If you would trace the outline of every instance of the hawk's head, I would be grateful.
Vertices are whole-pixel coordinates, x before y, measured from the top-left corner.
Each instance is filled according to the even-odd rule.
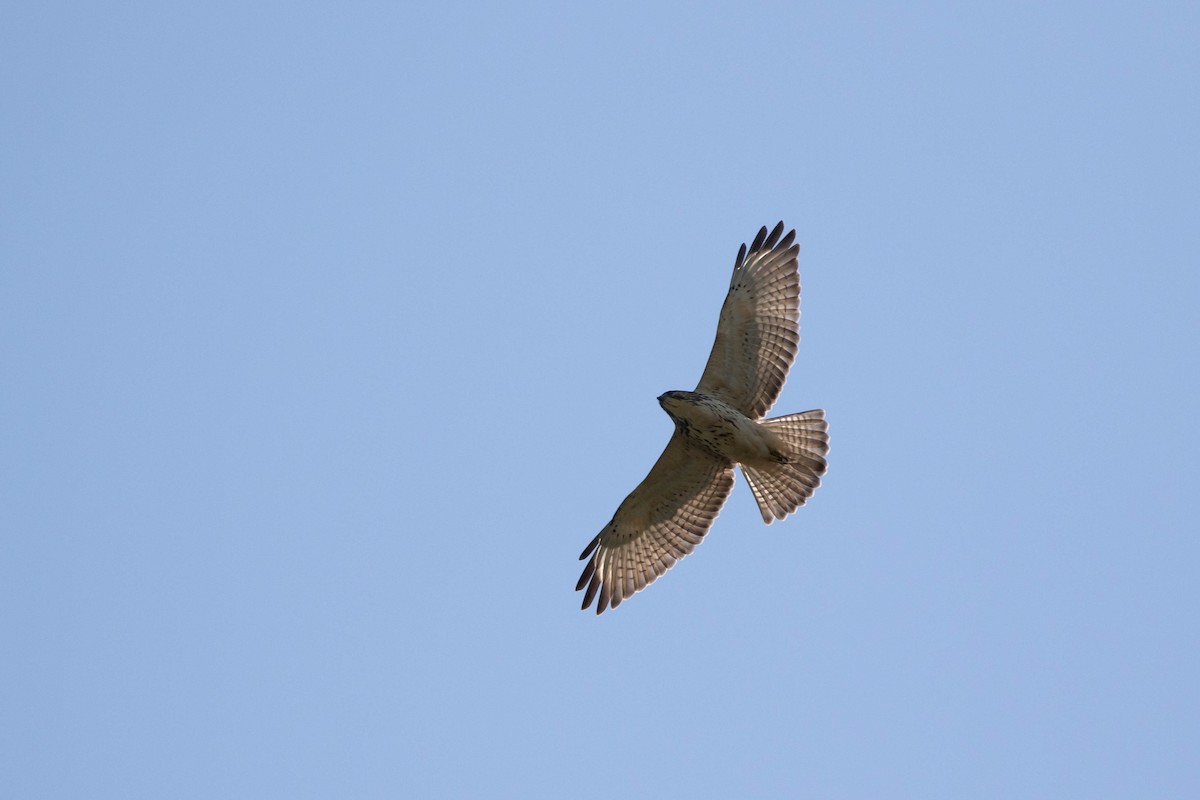
[[[673,409],[678,409],[682,404],[686,402],[686,396],[691,393],[680,391],[668,391],[661,395],[657,398],[660,405],[669,415]]]
[[[690,412],[696,405],[696,396],[695,392],[673,390],[666,392],[658,397],[658,401],[665,412],[676,422],[682,422],[690,416]]]

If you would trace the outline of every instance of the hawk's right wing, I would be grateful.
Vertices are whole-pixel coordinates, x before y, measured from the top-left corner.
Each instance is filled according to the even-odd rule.
[[[800,283],[797,268],[799,246],[794,244],[795,230],[783,237],[784,225],[780,221],[769,235],[764,225],[747,251],[743,243],[736,260],[729,290],[721,311],[714,345],[696,391],[716,397],[732,405],[752,419],[761,419],[778,397],[797,352],[800,296]]]
[[[708,531],[734,485],[733,465],[690,443],[677,429],[664,451],[648,475],[620,506],[610,522],[591,542],[580,556],[581,560],[591,555],[576,587],[577,591],[587,587],[581,608],[587,609],[599,593],[598,614],[644,588],[694,549]]]

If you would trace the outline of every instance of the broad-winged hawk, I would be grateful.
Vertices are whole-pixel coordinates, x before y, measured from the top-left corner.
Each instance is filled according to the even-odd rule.
[[[823,409],[763,420],[778,396],[797,352],[800,291],[795,230],[785,233],[782,221],[770,232],[763,226],[748,249],[741,245],[719,320],[715,343],[695,391],[668,391],[657,399],[675,423],[675,430],[665,450],[647,476],[622,503],[611,520],[583,551],[580,560],[590,557],[575,589],[585,591],[582,606],[586,610],[598,596],[597,615],[646,587],[694,549],[708,531],[734,486],[734,466],[741,466],[766,523],[784,518],[806,502],[825,472],[828,438]]]

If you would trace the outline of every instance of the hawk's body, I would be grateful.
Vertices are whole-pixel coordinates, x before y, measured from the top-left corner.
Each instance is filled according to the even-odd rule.
[[[742,467],[766,522],[783,518],[802,505],[820,483],[829,444],[823,411],[817,410],[767,420],[763,418],[779,394],[797,351],[800,288],[794,230],[784,235],[782,221],[769,234],[764,226],[748,250],[742,244],[720,317],[716,339],[703,375],[694,392],[670,391],[658,400],[677,426],[674,435],[647,477],[623,502],[607,526],[593,539],[580,558],[591,556],[576,587],[586,590],[583,603],[585,610],[599,594],[598,614],[643,588],[693,550],[707,532],[733,487],[735,465]]]

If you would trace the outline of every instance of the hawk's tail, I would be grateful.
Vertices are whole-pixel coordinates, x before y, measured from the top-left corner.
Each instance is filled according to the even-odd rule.
[[[788,448],[785,462],[753,466],[741,465],[765,521],[768,525],[775,519],[782,519],[804,504],[820,484],[820,478],[827,470],[825,456],[829,451],[827,429],[823,410],[814,410],[765,420],[759,423],[781,438]]]

